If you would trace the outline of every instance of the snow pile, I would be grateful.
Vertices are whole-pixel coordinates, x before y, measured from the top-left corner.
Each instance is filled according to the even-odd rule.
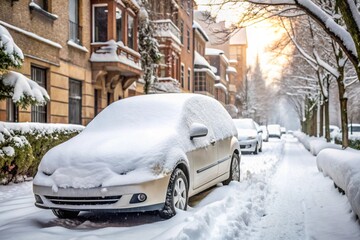
[[[329,176],[333,180],[336,185],[344,191],[349,200],[351,206],[354,212],[360,217],[360,151],[350,149],[346,150],[326,149],[319,153],[317,157],[317,164],[319,171],[323,172],[325,176]]]
[[[15,130],[16,131],[20,132],[22,134],[39,132],[43,135],[47,134],[51,134],[55,132],[64,132],[68,133],[82,131],[85,127],[81,125],[70,124],[42,123],[27,122],[21,123],[0,122],[0,131],[3,132],[7,132],[11,134],[13,134]],[[0,137],[1,139],[1,134]]]
[[[53,187],[53,189],[71,187],[80,188],[101,187],[142,182],[159,178],[171,172],[179,160],[187,160],[185,153],[209,145],[212,139],[220,140],[233,136],[237,136],[237,132],[230,116],[217,100],[212,98],[195,94],[153,94],[151,95],[133,97],[115,102],[102,111],[87,127],[83,132],[66,142],[50,150],[43,158],[34,181],[34,185],[43,185]],[[209,132],[207,136],[190,141],[190,129],[193,123],[201,123],[208,127]]]
[[[284,141],[276,141],[264,146],[264,151],[267,155],[243,155],[241,158],[241,174],[242,178],[240,183],[236,182],[231,182],[229,186],[224,186],[217,188],[208,195],[196,206],[183,215],[189,214],[181,224],[175,227],[179,230],[172,229],[168,230],[161,239],[217,239],[222,240],[226,239],[230,240],[235,239],[254,239],[255,230],[254,225],[266,215],[266,200],[271,191],[270,182],[273,175],[276,171],[276,166],[282,158],[283,146]],[[169,238],[170,233],[174,233]],[[175,216],[176,219],[181,216]]]
[[[315,156],[317,156],[321,150],[328,148],[338,149],[341,149],[341,146],[333,143],[327,142],[325,138],[323,138],[311,137],[302,132],[298,131],[294,131],[294,136],[298,138],[299,142],[301,142],[308,151]]]

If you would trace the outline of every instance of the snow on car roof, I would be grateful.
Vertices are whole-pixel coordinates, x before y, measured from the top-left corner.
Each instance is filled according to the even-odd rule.
[[[52,186],[55,190],[59,187],[90,188],[100,186],[112,186],[122,184],[138,183],[158,178],[172,171],[177,162],[181,159],[187,160],[185,153],[197,148],[209,145],[212,138],[221,139],[237,135],[237,131],[229,115],[219,102],[212,98],[196,94],[156,94],[133,97],[118,101],[112,104],[105,109],[87,126],[83,132],[66,142],[52,149],[45,155],[40,164],[38,173],[34,180],[34,184]],[[191,123],[202,123],[209,128],[208,136],[190,141],[189,134]]]

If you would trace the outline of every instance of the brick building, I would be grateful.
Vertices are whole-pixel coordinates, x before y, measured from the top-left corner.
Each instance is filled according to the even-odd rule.
[[[158,74],[159,83],[161,83],[165,86],[170,84],[178,87],[180,92],[193,92],[193,61],[194,57],[193,36],[192,26],[193,22],[193,0],[180,0],[176,1],[172,0],[165,0],[161,1],[155,0],[149,0],[150,8],[150,17],[153,21],[155,26],[155,35],[159,43],[160,51],[163,56],[159,65]],[[167,91],[166,86],[163,91]]]
[[[109,0],[69,0],[63,1],[41,0],[17,1],[8,0],[0,2],[0,24],[7,28],[17,44],[22,50],[25,56],[23,67],[17,71],[37,82],[47,90],[51,98],[50,103],[43,107],[29,107],[25,109],[18,109],[10,100],[0,102],[0,121],[25,121],[86,124],[102,109],[113,101],[130,94],[129,87],[141,75],[141,70],[138,65],[139,55],[137,51],[137,14],[139,7],[134,0],[113,1]],[[104,60],[106,55],[115,56],[111,59]]]

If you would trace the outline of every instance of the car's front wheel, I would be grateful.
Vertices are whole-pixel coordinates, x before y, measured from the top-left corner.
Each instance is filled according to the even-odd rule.
[[[240,181],[240,158],[238,154],[234,153],[232,157],[232,159],[230,169],[230,175],[228,179],[224,181],[223,180],[223,185],[227,185],[232,181]]]
[[[78,211],[72,211],[57,209],[53,209],[52,211],[55,216],[61,219],[70,218],[68,219],[75,218],[76,218],[80,212]]]
[[[256,143],[255,149],[253,153],[256,154],[258,154],[258,143]]]
[[[184,173],[181,169],[177,168],[173,172],[170,178],[166,196],[165,205],[163,209],[159,212],[160,217],[168,219],[169,218],[173,217],[176,213],[176,209],[185,210],[187,209],[188,199],[188,182],[186,177]]]

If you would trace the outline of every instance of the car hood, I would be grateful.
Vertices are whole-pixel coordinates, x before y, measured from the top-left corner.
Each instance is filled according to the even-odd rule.
[[[84,132],[70,140],[50,150],[43,158],[39,166],[38,172],[34,180],[34,184],[40,185],[51,186],[55,191],[58,187],[65,188],[92,188],[92,187],[121,185],[142,182],[159,178],[169,173],[180,158],[185,158],[186,147],[178,141],[179,137],[176,131],[169,129],[142,129],[137,131],[132,131],[130,136],[120,132],[112,132],[108,134],[103,132],[100,134],[92,132],[90,133]],[[174,146],[178,146],[174,152]],[[173,153],[173,157],[168,155]]]
[[[257,134],[257,131],[253,129],[238,129],[238,139],[241,140],[245,140],[251,137],[252,138],[256,138]]]

